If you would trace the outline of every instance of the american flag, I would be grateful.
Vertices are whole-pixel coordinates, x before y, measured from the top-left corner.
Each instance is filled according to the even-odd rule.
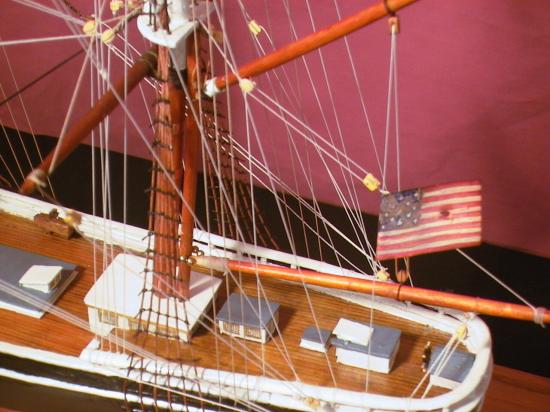
[[[382,260],[404,257],[469,246],[479,245],[481,241],[481,184],[477,181],[471,181],[439,185],[409,190],[383,195],[381,202],[377,246],[377,259]]]

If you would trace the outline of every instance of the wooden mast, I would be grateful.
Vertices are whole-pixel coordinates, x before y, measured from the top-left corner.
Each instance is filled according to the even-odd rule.
[[[158,100],[157,137],[156,143],[158,156],[165,170],[160,170],[160,165],[156,165],[153,171],[155,176],[152,180],[153,210],[151,217],[153,222],[150,227],[155,236],[155,245],[152,254],[154,265],[153,271],[154,289],[157,294],[179,298],[188,299],[191,264],[191,257],[193,250],[194,213],[196,200],[197,176],[200,157],[200,132],[193,113],[198,113],[198,63],[196,59],[195,34],[191,34],[186,41],[186,70],[181,73],[182,79],[173,71],[169,74],[170,59],[167,47],[159,47],[159,73],[161,84]],[[180,80],[184,82],[191,101],[187,101]],[[175,186],[182,187],[183,201],[179,200],[179,195]],[[166,19],[168,15],[163,15],[161,21]]]
[[[534,310],[528,306],[457,294],[443,292],[398,284],[384,282],[312,271],[258,263],[206,256],[196,257],[198,265],[223,272],[229,270],[251,275],[301,283],[317,286],[376,295],[402,301],[408,301],[422,304],[447,307],[463,311],[520,320],[535,321],[539,323],[550,323],[550,311],[545,308],[537,308],[537,316]]]
[[[241,67],[237,70],[238,74],[231,73],[226,76],[221,76],[210,79],[207,83],[207,93],[209,93],[208,88],[208,83],[215,83],[215,93],[225,88],[237,84],[239,79],[257,76],[283,64],[295,59],[345,36],[359,29],[407,6],[418,0],[387,0],[369,7],[347,18],[298,40],[253,61]]]
[[[151,192],[150,233],[155,235],[155,244],[149,255],[153,260],[153,291],[161,297],[170,296],[186,300],[189,296],[189,284],[190,266],[187,259],[191,254],[194,222],[193,215],[195,200],[197,159],[200,148],[199,132],[186,99],[183,87],[187,88],[192,96],[196,96],[193,75],[195,67],[194,35],[187,39],[186,71],[182,72],[183,80],[176,71],[178,64],[173,64],[169,50],[166,46],[159,46],[158,69],[157,74],[160,85],[157,98],[157,112],[155,140],[155,149],[157,156],[154,161]],[[169,18],[166,3],[160,12],[161,27],[167,31]],[[183,184],[183,203],[180,198],[179,189]],[[184,87],[180,81],[186,82]]]
[[[156,102],[155,137],[153,144],[155,155],[153,161],[150,192],[149,233],[154,236],[154,243],[148,247],[148,256],[153,262],[152,270],[153,274],[153,289],[156,294],[162,297],[169,296],[177,296],[180,289],[176,277],[179,257],[178,248],[178,234],[180,201],[178,192],[181,182],[181,123],[183,115],[182,93],[170,72],[170,54],[167,47],[159,46],[158,57],[157,79],[159,83]]]
[[[178,267],[178,291],[184,298],[189,298],[189,285],[193,244],[194,214],[196,201],[197,175],[200,158],[200,131],[195,119],[194,115],[199,113],[197,101],[199,95],[198,84],[199,69],[196,57],[196,32],[187,38],[187,56],[186,87],[189,93],[186,111],[186,116],[183,122],[183,133],[184,137],[183,148],[183,199],[181,211],[180,260]]]

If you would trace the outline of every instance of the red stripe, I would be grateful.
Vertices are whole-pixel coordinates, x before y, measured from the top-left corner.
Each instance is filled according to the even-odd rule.
[[[456,209],[468,207],[482,207],[481,201],[475,201],[473,202],[468,202],[452,204],[442,205],[438,205],[426,207],[424,205],[420,208],[421,213],[425,213],[434,212],[442,210],[446,210],[450,212]],[[480,214],[480,210],[476,212]]]
[[[475,210],[471,212],[452,213],[452,209],[448,211],[453,214],[449,215],[449,217],[446,217],[441,214],[431,217],[421,217],[419,225],[422,225],[434,222],[437,222],[441,220],[447,220],[452,221],[455,219],[462,219],[470,217],[481,217],[481,210]],[[437,210],[437,209],[433,212],[442,212],[442,210]]]
[[[457,233],[451,234],[437,235],[432,237],[421,239],[417,239],[395,244],[387,244],[383,242],[377,246],[377,251],[382,251],[392,249],[403,249],[412,248],[423,245],[439,241],[450,240],[455,239],[459,240],[465,237],[470,237],[477,236],[481,237],[481,227],[478,232],[464,233]]]
[[[419,226],[422,225],[427,224],[438,221],[443,221],[448,220],[450,223],[456,219],[468,218],[477,217],[481,217],[481,211],[472,211],[470,212],[465,212],[453,214],[448,217],[446,217],[440,214],[436,216],[430,217],[421,218],[420,221]],[[453,211],[448,211],[451,212]]]
[[[478,181],[466,181],[464,182],[457,182],[451,183],[432,186],[426,187],[422,189],[424,193],[436,191],[444,189],[447,189],[455,187],[466,186],[479,186],[482,184]]]
[[[422,204],[430,204],[428,203],[444,200],[449,200],[474,196],[481,196],[481,192],[478,188],[477,190],[473,191],[455,193],[433,196],[422,198]]]
[[[465,247],[478,245],[481,242],[466,242],[449,245],[420,249],[414,251],[404,252],[401,254],[395,255],[397,254],[388,254],[386,255],[377,253],[377,259],[380,260],[392,259],[396,258],[416,256],[417,255],[436,252]]]
[[[465,223],[452,224],[430,228],[420,228],[417,230],[393,235],[389,234],[385,234],[381,233],[378,238],[378,242],[382,244],[389,240],[395,240],[404,237],[419,235],[432,232],[435,233],[442,231],[451,230],[456,230],[468,228],[472,228],[481,227],[481,222],[469,222]]]
[[[454,214],[451,217],[447,218],[440,215],[428,218],[421,218],[420,223],[415,227],[419,230],[428,229],[436,229],[434,228],[423,228],[424,225],[439,221],[443,221],[448,220],[449,223],[453,224],[476,223],[480,225],[482,221],[474,222],[460,222],[454,223],[455,219],[459,219],[477,217],[481,217],[480,211],[474,211],[470,212],[465,212]],[[378,236],[379,238],[389,236],[396,236],[390,233],[396,230],[406,230],[407,228],[401,229],[394,229],[383,231],[379,231]],[[407,233],[414,233],[414,230],[411,230]],[[408,228],[411,229],[415,229],[414,225],[413,227]]]

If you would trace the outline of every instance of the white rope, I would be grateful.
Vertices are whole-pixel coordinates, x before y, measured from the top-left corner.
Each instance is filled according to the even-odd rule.
[[[61,147],[65,138],[70,118],[71,118],[83,80],[85,72],[89,62],[93,42],[90,42],[75,85],[63,124],[62,128],[59,135],[59,139],[54,151],[53,157],[48,170],[47,174],[51,175],[57,165],[57,161]]]
[[[387,191],[387,173],[388,161],[389,143],[390,129],[391,113],[392,93],[394,85],[395,61],[396,55],[395,51],[396,43],[396,34],[392,30],[391,37],[390,58],[388,82],[387,104],[386,109],[386,120],[384,144],[383,170],[382,175],[382,186],[383,190]]]
[[[19,159],[13,146],[10,138],[8,134],[6,129],[3,124],[0,124],[1,128],[2,126],[3,133],[10,149],[12,156],[16,163],[16,165],[23,180],[25,179],[25,174],[19,161]],[[0,90],[2,94],[3,98],[5,98],[6,94],[3,87],[1,83],[0,84]],[[8,110],[10,113],[13,120],[13,114],[11,114],[11,109],[9,103],[8,104]]]
[[[360,242],[362,237],[357,233],[357,226],[361,228],[363,237],[366,239],[366,229],[363,221],[361,217],[361,209],[356,188],[351,179],[348,180],[348,175],[344,170],[344,166],[341,160],[338,164],[342,174],[343,180],[352,203],[349,209],[349,213],[355,216],[355,224],[351,226]],[[317,51],[319,56],[323,75],[325,82],[326,89],[328,93],[333,115],[335,122],[338,135],[344,156],[343,161],[346,163],[347,169],[350,169],[350,163],[345,144],[339,115],[336,106],[327,68],[325,63],[324,54],[320,47]],[[310,1],[306,0],[306,3],[313,31],[317,31],[312,12]],[[302,59],[309,76],[310,70],[309,66],[305,62],[305,55]],[[333,146],[336,147],[334,140],[329,132],[330,139]],[[321,104],[315,89],[315,94],[319,105]],[[314,89],[315,85],[312,78],[311,79]],[[324,111],[321,111],[325,120]],[[326,126],[328,131],[328,123]]]
[[[463,256],[469,261],[486,274],[505,289],[533,310],[533,321],[545,328],[545,325],[543,321],[543,317],[545,309],[543,308],[537,308],[526,299],[513,289],[501,280],[494,274],[477,262],[462,250],[460,249],[456,249],[457,252]]]
[[[357,91],[360,100],[363,113],[369,132],[369,137],[370,137],[372,146],[374,151],[380,174],[382,174],[382,165],[375,140],[374,139],[374,134],[370,120],[368,115],[362,87],[359,81],[357,71],[348,38],[346,35],[343,39],[346,46],[346,49],[351,68],[355,83],[355,87]],[[339,5],[337,0],[334,0],[334,3],[338,19],[338,20],[342,20],[342,17]]]
[[[26,105],[23,99],[22,93],[18,93],[17,97],[24,115],[27,126],[32,138],[36,152],[41,162],[44,160],[41,152],[31,123]],[[19,127],[16,120],[11,113],[11,102],[6,102],[16,130],[28,161],[30,167],[33,167],[26,145],[21,135]],[[16,90],[20,90],[15,73],[6,49],[2,48],[6,63]],[[55,192],[48,175],[46,179],[49,189],[54,199],[56,198]],[[17,182],[14,183],[17,187]],[[2,38],[0,35],[0,41]]]
[[[392,42],[392,48],[394,56],[393,83],[394,94],[395,128],[396,152],[396,158],[397,190],[400,191],[401,189],[401,178],[400,139],[399,109],[398,86],[398,70],[397,49],[397,45],[398,33],[392,30],[391,36]]]
[[[0,47],[27,44],[31,44],[47,42],[61,41],[68,40],[72,40],[80,38],[86,38],[91,37],[87,35],[84,34],[80,35],[75,35],[55,36],[38,38],[20,39],[16,40],[0,41]]]
[[[201,145],[202,158],[204,174],[203,177],[205,204],[206,225],[208,233],[211,233],[210,208],[208,193],[208,184],[206,178],[206,173],[207,167],[204,146]],[[213,50],[212,40],[209,36],[208,40],[209,60],[208,64],[213,72],[215,66]],[[220,347],[218,339],[215,339],[214,342],[216,362],[216,369],[220,370]],[[229,340],[229,344],[232,372],[235,373],[234,350],[233,340]],[[224,239],[226,235],[225,218],[225,208],[221,206],[221,219],[222,235]],[[206,10],[208,32],[210,32],[212,25],[210,10],[211,6],[209,1],[206,4],[207,12]],[[216,102],[217,97],[214,95],[213,110],[213,118],[218,119],[218,108]],[[213,298],[212,307],[212,311],[215,323],[215,314],[218,313],[217,304],[217,300]],[[224,276],[228,296],[230,295],[229,288],[229,276]],[[216,140],[219,138],[218,122],[214,122]],[[218,162],[217,165],[219,170],[221,170],[221,163],[220,152],[218,148],[217,157]],[[233,391],[233,398],[237,398],[237,391],[234,376],[233,381],[234,388]],[[221,378],[218,374],[218,389],[222,386]],[[230,106],[230,97],[226,101]],[[221,179],[218,179],[221,185]],[[225,61],[223,66],[226,66]],[[221,193],[219,198],[222,198]],[[234,199],[236,198],[234,193]]]

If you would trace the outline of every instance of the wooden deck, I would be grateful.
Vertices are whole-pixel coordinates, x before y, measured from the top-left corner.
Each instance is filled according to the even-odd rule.
[[[165,358],[202,367],[266,376],[271,378],[300,381],[311,384],[364,392],[367,384],[365,371],[336,363],[335,349],[331,348],[327,355],[303,349],[299,345],[303,329],[315,324],[302,287],[273,281],[264,281],[262,283],[265,294],[270,300],[281,304],[279,326],[282,336],[276,333],[273,339],[265,345],[240,339],[236,340],[224,335],[222,340],[218,339],[204,327],[200,327],[194,335],[192,344],[177,344],[174,340],[156,339],[143,333],[133,338],[126,335],[127,339]],[[376,324],[395,327],[402,330],[401,344],[393,370],[389,375],[373,372],[369,374],[369,392],[380,393],[396,396],[408,396],[421,378],[421,356],[427,339],[435,343],[444,343],[449,339],[442,334],[408,321],[397,319],[376,310],[373,314],[373,320]],[[331,331],[341,317],[368,322],[370,317],[369,310],[317,292],[308,291],[320,327]],[[250,296],[257,296],[257,285],[254,279],[242,277],[242,290],[238,290],[232,282],[227,282],[231,291],[243,291]],[[226,287],[222,285],[222,290],[215,306],[219,308],[226,298]],[[433,393],[442,393],[436,388]]]
[[[205,367],[292,380],[298,379],[305,383],[333,387],[335,381],[338,388],[364,391],[367,384],[367,374],[363,370],[336,364],[333,348],[327,355],[299,348],[300,336],[306,327],[314,324],[309,306],[302,287],[267,280],[263,284],[268,299],[281,303],[280,324],[282,336],[278,335],[266,345],[240,340],[227,345],[218,340],[202,326],[194,336],[192,344],[180,344],[176,349],[174,341],[155,343],[152,337],[145,338],[145,347],[173,359],[177,358],[183,362]],[[75,283],[59,298],[58,307],[84,320],[88,318],[83,298],[93,282],[94,272],[93,246],[85,239],[63,240],[47,235],[27,221],[0,213],[0,242],[7,245],[76,263],[81,269]],[[448,337],[429,328],[375,311],[372,318],[376,324],[397,327],[402,330],[401,346],[392,373],[388,375],[373,372],[369,373],[368,384],[369,392],[398,396],[408,396],[422,376],[420,366],[422,352],[427,339],[434,344],[447,342]],[[39,320],[0,309],[0,340],[77,356],[93,336],[88,332],[48,314]],[[310,290],[310,296],[320,328],[332,329],[340,317],[369,322],[371,311]],[[242,281],[246,294],[257,295],[257,284],[249,278]],[[103,257],[99,243],[96,248],[95,264],[97,272],[101,273]],[[227,287],[231,290],[235,289],[234,283],[226,283],[218,298],[217,307],[223,302]],[[242,356],[242,344],[246,347],[248,355]],[[142,335],[130,339],[143,342]],[[442,393],[438,388],[430,394]],[[132,334],[126,333],[126,339],[130,338]]]
[[[68,241],[49,235],[26,220],[0,213],[0,243],[23,250],[61,259],[78,265],[79,271],[76,279],[63,294],[56,304],[59,308],[79,317],[80,319],[87,320],[87,310],[83,302],[84,296],[92,285],[94,266],[92,248],[91,244],[83,239],[76,239]],[[43,349],[69,355],[78,356],[94,335],[51,314],[46,314],[42,319],[38,319],[0,309],[0,340],[16,344],[24,345],[34,348]],[[96,268],[102,268],[102,254],[97,252],[96,261]]]

